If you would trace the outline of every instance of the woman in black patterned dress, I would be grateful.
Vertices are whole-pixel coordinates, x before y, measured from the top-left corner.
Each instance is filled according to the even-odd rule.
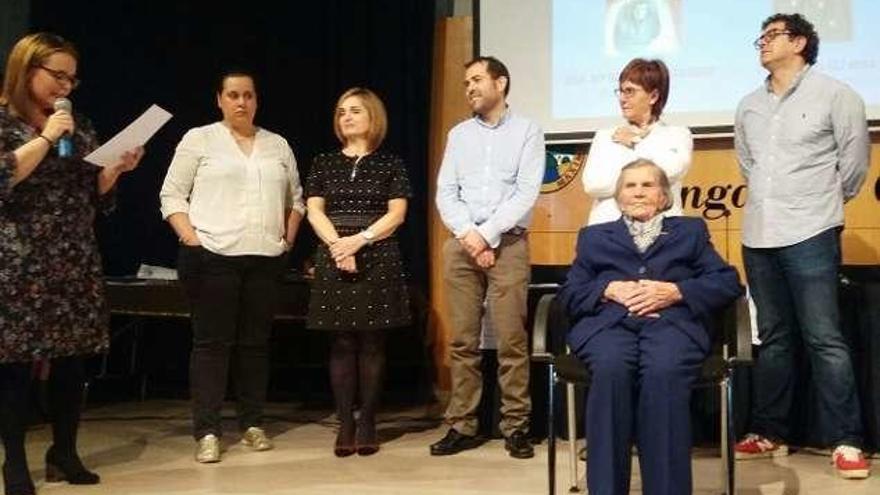
[[[49,370],[49,406],[52,422],[53,444],[46,453],[46,480],[85,484],[98,483],[100,477],[84,468],[75,448],[84,381],[83,356],[103,352],[108,349],[109,312],[105,303],[101,263],[93,229],[96,211],[112,207],[112,190],[120,174],[136,167],[144,150],[140,149],[125,154],[118,164],[103,169],[82,161],[82,157],[98,146],[95,135],[85,118],[52,109],[56,99],[66,97],[78,84],[76,77],[78,55],[73,45],[58,36],[40,32],[20,39],[9,54],[0,101],[0,430],[6,455],[3,470],[6,495],[35,493],[25,456],[24,437],[28,417],[30,382],[34,370]],[[59,156],[58,143],[64,134],[71,137],[72,149],[68,157]]]
[[[387,116],[381,100],[370,90],[352,87],[338,99],[334,124],[336,134],[342,144],[342,150],[316,156],[306,183],[308,219],[321,241],[315,256],[316,274],[312,287],[308,321],[309,328],[335,331],[330,356],[331,383],[341,424],[333,452],[340,457],[354,454],[371,455],[379,450],[375,422],[376,410],[380,396],[385,357],[384,345],[385,329],[407,326],[411,321],[409,300],[399,248],[394,232],[404,222],[410,187],[404,163],[398,156],[378,151],[387,130]],[[354,420],[354,404],[357,395],[359,406],[358,421]]]

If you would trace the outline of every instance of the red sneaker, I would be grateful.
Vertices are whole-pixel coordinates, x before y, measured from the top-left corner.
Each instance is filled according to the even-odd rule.
[[[840,445],[832,452],[832,460],[837,474],[843,478],[850,479],[866,479],[869,475],[869,464],[862,451],[858,448],[846,445]]]
[[[760,435],[749,433],[746,437],[734,446],[735,458],[741,460],[764,458],[779,457],[788,455],[788,446],[783,443],[776,443]]]

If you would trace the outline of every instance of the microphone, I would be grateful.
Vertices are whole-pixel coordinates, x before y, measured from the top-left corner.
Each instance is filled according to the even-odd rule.
[[[58,141],[58,157],[67,158],[73,156],[73,143],[72,138],[69,133],[66,132]],[[71,100],[62,97],[55,100],[54,105],[54,110],[66,112],[72,115],[72,104]]]

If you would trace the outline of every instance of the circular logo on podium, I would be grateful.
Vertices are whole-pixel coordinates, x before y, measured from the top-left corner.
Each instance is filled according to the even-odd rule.
[[[581,153],[573,153],[555,152],[547,151],[545,154],[545,170],[540,193],[552,193],[560,190],[567,186],[577,175],[585,160],[585,155]]]

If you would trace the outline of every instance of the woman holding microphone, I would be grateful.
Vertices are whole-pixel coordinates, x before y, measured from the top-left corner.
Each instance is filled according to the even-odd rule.
[[[107,351],[109,344],[109,312],[105,301],[102,268],[93,226],[97,211],[112,209],[114,185],[121,174],[136,168],[144,151],[139,148],[125,154],[116,165],[99,168],[81,159],[98,145],[95,133],[84,117],[55,109],[56,101],[67,97],[77,86],[78,53],[71,43],[52,33],[35,33],[18,40],[8,56],[0,103],[0,290],[0,429],[6,457],[3,466],[5,494],[24,495],[35,493],[25,454],[24,439],[28,416],[31,377],[48,372],[48,403],[54,442],[45,455],[47,481],[67,481],[73,484],[98,484],[100,476],[85,469],[75,449],[85,377],[83,357]],[[62,152],[57,145],[64,138],[70,146]]]

